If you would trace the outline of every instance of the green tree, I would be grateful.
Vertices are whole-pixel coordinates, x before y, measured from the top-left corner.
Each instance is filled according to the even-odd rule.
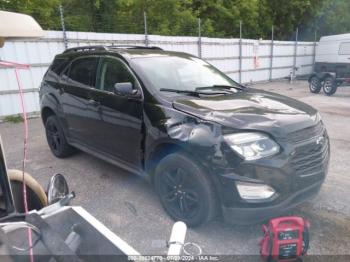
[[[320,7],[315,13],[310,21],[310,27],[314,27],[319,33],[319,35],[328,35],[346,33],[350,33],[350,0],[336,0],[338,1],[331,0],[327,0],[322,2],[324,3]]]
[[[212,26],[209,28],[203,27],[203,35],[221,37],[237,37],[239,34],[239,24],[241,19],[244,24],[245,32],[244,37],[254,37],[259,31],[259,25],[257,22],[259,15],[259,0],[245,0],[247,1],[234,0],[230,1],[226,0],[212,0],[214,1],[206,0],[193,0],[192,3],[193,9],[202,20],[204,24],[208,23]]]
[[[25,13],[31,15],[47,30],[61,30],[59,10],[59,4],[63,5],[67,30],[76,31],[108,32],[121,33],[144,33],[144,12],[147,12],[148,34],[173,35],[198,35],[198,18],[201,18],[202,35],[212,37],[239,37],[239,21],[243,22],[243,38],[258,38],[269,39],[271,35],[271,26],[274,25],[276,39],[285,40],[293,40],[295,30],[298,26],[300,32],[299,39],[304,40],[313,40],[315,29],[320,35],[350,32],[350,0],[344,0],[84,0],[51,0],[47,1],[37,0],[0,0],[0,9]]]

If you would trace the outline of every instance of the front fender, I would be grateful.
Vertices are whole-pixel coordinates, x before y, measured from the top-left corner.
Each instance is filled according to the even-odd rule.
[[[155,165],[155,155],[160,154],[163,156],[177,150],[184,151],[204,166],[211,169],[219,163],[224,161],[224,155],[222,147],[222,133],[221,126],[218,124],[202,120],[196,117],[174,109],[155,105],[148,109],[148,114],[144,115],[145,127],[145,142],[144,146],[145,158],[145,168]],[[156,117],[152,118],[154,111],[158,112]],[[154,121],[151,119],[157,119]],[[157,116],[162,116],[161,118]]]

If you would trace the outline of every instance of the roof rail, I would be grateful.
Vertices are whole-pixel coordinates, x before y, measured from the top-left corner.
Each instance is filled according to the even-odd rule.
[[[117,48],[124,49],[148,49],[159,50],[163,50],[162,48],[155,46],[146,46],[130,45],[111,45],[106,48],[113,49],[119,49]]]
[[[102,45],[97,45],[95,46],[83,46],[77,47],[66,49],[63,53],[79,52],[83,51],[92,50],[107,50],[107,47]]]

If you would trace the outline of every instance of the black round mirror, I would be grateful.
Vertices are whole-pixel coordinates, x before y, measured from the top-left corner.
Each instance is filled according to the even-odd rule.
[[[57,202],[62,199],[67,195],[69,194],[69,188],[67,182],[65,178],[62,174],[54,174],[56,175],[52,176],[48,185],[47,194],[48,200],[48,204],[50,205]]]

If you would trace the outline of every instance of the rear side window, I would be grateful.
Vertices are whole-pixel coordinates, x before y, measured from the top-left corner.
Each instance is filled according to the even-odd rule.
[[[68,59],[66,58],[55,58],[52,64],[51,65],[49,70],[53,72],[58,75],[60,74],[66,65],[68,61]]]
[[[339,55],[350,55],[350,42],[344,42],[340,44],[339,51]]]
[[[95,87],[96,73],[98,62],[98,58],[96,57],[86,57],[84,58],[80,58],[72,62],[72,63],[69,70],[68,77],[69,79],[78,84],[82,84],[82,85],[90,87]]]

